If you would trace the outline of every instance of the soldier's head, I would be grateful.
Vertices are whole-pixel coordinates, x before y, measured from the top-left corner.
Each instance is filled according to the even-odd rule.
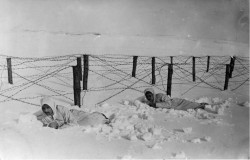
[[[145,96],[148,101],[153,102],[154,100],[154,94],[152,92],[148,91],[146,93],[145,91]]]
[[[47,104],[43,104],[42,107],[42,111],[48,116],[53,116],[54,114],[54,113],[51,107]]]

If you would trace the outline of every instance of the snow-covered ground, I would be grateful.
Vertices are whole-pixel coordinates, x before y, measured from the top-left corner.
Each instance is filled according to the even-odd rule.
[[[13,101],[9,101],[1,104],[0,110],[1,114],[0,121],[0,159],[18,159],[22,158],[27,159],[46,159],[50,158],[59,159],[63,158],[70,159],[88,159],[92,158],[99,159],[103,158],[116,159],[153,159],[186,158],[190,159],[197,158],[204,158],[208,159],[215,158],[242,158],[246,159],[249,158],[249,100],[246,95],[242,95],[229,91],[220,91],[211,95],[200,97],[197,94],[197,99],[189,99],[199,102],[207,102],[212,105],[206,106],[206,110],[201,110],[177,111],[169,109],[155,109],[132,99],[121,99],[117,98],[112,101],[108,101],[94,107],[82,107],[81,109],[89,112],[98,111],[113,119],[109,125],[93,126],[78,126],[55,130],[41,125],[32,114],[40,108]],[[79,108],[77,107],[68,105],[64,105],[70,108]],[[126,97],[133,97],[132,94]]]

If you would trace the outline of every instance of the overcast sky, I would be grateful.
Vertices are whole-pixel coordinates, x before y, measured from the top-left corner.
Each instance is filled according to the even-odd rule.
[[[120,46],[124,43],[128,43],[131,37],[140,37],[138,43],[142,43],[143,39],[146,41],[151,38],[149,45],[153,40],[157,40],[156,45],[165,38],[189,38],[193,40],[208,40],[231,41],[245,44],[249,44],[249,5],[247,0],[0,0],[0,43],[0,51],[5,53],[6,52],[17,52],[19,48],[30,52],[35,51],[44,52],[51,51],[48,43],[55,43],[54,47],[58,47],[65,41],[58,42],[64,35],[63,39],[75,37],[75,39],[66,43],[72,43],[75,41],[79,45],[79,36],[87,47],[112,47],[111,39],[119,41],[115,46]],[[106,42],[96,42],[96,38],[102,37],[106,37]],[[29,49],[35,46],[34,41],[37,41],[36,49]],[[67,44],[67,47],[80,47]],[[23,47],[29,44],[33,45]]]

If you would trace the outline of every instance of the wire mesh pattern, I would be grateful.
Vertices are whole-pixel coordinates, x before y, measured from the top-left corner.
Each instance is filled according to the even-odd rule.
[[[0,84],[0,103],[13,100],[32,105],[39,106],[39,101],[42,96],[50,96],[63,98],[69,101],[74,101],[73,97],[73,78],[72,67],[77,64],[77,57],[84,57],[81,55],[71,55],[67,56],[34,58],[26,58],[16,57],[0,56]],[[95,103],[102,103],[118,95],[127,90],[143,93],[143,90],[148,87],[153,87],[163,92],[167,91],[168,66],[171,62],[171,57],[155,57],[155,84],[152,84],[152,57],[143,56],[139,56],[137,60],[136,76],[132,78],[133,56],[119,55],[89,55],[89,66],[88,89],[82,92],[82,100],[88,94],[95,92],[110,92]],[[198,87],[206,89],[211,88],[219,90],[223,90],[225,81],[226,64],[230,63],[231,57],[227,56],[210,56],[209,67],[207,69],[208,56],[195,57],[195,81],[193,80],[194,76],[192,71],[193,67],[193,56],[174,56],[172,60],[173,67],[172,90],[174,91],[176,85],[187,85],[189,87],[182,91],[182,95],[188,94],[193,89]],[[245,85],[249,86],[249,57],[235,57],[235,61],[233,73],[228,85],[231,90],[235,90]],[[13,84],[8,84],[8,79],[6,58],[11,58],[12,62]]]

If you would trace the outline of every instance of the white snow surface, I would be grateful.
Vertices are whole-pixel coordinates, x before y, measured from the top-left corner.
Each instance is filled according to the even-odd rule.
[[[105,158],[112,159],[168,159],[172,158],[183,159],[204,158],[208,159],[215,158],[242,158],[246,159],[249,158],[249,107],[235,103],[234,98],[229,98],[228,94],[221,94],[221,97],[202,97],[193,100],[197,102],[205,102],[209,103],[204,110],[195,110],[181,111],[170,109],[155,109],[143,104],[138,101],[128,100],[117,100],[117,102],[105,102],[97,106],[79,108],[75,106],[66,105],[70,108],[75,108],[90,112],[98,111],[103,113],[111,119],[111,123],[97,126],[80,126],[68,127],[56,130],[46,127],[42,127],[42,124],[31,114],[40,109],[35,107],[22,104],[15,102],[2,103],[0,110],[3,115],[0,119],[0,159],[47,159],[51,158],[56,159],[88,159],[92,158],[97,159],[101,159]]]

